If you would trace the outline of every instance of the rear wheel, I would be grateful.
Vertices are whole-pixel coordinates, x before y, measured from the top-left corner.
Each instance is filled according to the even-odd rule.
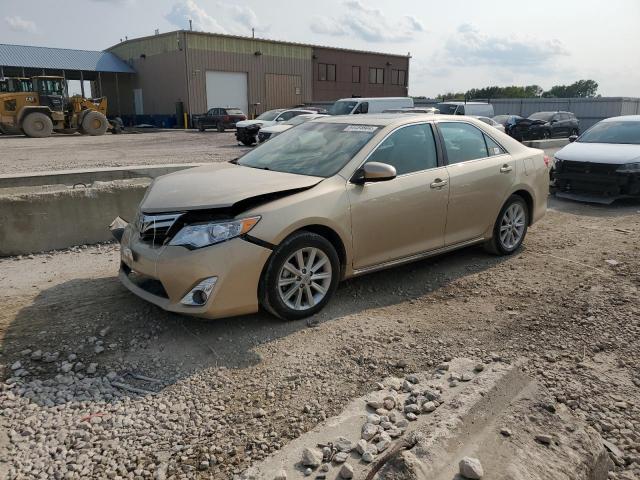
[[[546,140],[550,138],[551,135],[549,131],[548,130],[544,130],[542,134],[542,139]]]
[[[203,124],[199,124],[198,126],[198,130],[201,132],[204,132],[205,130],[205,128]]]
[[[81,129],[82,133],[94,136],[104,135],[108,128],[109,124],[106,116],[99,112],[95,111],[91,111],[86,113],[82,121]]]
[[[280,318],[290,320],[300,319],[317,313],[327,304],[337,288],[341,271],[339,259],[334,246],[325,238],[312,232],[299,232],[286,239],[276,250],[269,261],[261,280],[260,291],[260,301],[263,308]]]
[[[34,112],[29,114],[23,119],[22,126],[23,131],[28,137],[39,138],[49,137],[52,133],[53,129],[53,123],[50,117],[43,113],[39,112]]]
[[[512,195],[503,206],[499,214],[493,229],[493,236],[485,246],[488,251],[497,255],[510,255],[520,248],[526,235],[529,222],[529,212],[528,207],[523,198],[518,195]]]

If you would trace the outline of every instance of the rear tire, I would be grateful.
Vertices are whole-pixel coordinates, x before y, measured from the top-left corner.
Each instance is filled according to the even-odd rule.
[[[341,273],[339,257],[333,245],[324,237],[314,233],[304,231],[295,233],[283,241],[271,255],[261,279],[259,289],[259,299],[262,307],[279,318],[289,320],[297,320],[313,315],[322,309],[330,300],[337,288]]]
[[[81,128],[81,132],[93,136],[97,136],[104,135],[108,129],[109,123],[105,115],[97,111],[90,111],[84,115],[82,122]]]
[[[22,129],[25,135],[32,138],[43,138],[51,136],[53,129],[53,123],[50,117],[43,113],[39,112],[34,112],[27,115],[22,122]]]
[[[549,131],[545,130],[542,134],[542,139],[545,140],[546,140],[550,139],[551,135]]]
[[[199,123],[198,130],[201,132],[205,132],[206,129],[205,129],[204,125],[200,124]]]
[[[217,126],[217,131],[221,133],[225,131],[225,129],[223,123],[218,123]]]
[[[492,238],[485,245],[485,249],[489,252],[496,255],[510,255],[517,251],[521,246],[526,235],[529,223],[530,213],[527,205],[523,198],[518,195],[511,195],[502,207],[494,225]]]

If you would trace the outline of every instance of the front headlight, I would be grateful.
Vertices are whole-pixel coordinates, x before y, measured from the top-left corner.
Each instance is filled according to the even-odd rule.
[[[168,245],[177,246],[183,246],[189,248],[199,248],[223,242],[247,233],[257,224],[261,217],[257,216],[243,219],[202,224],[188,225],[182,228],[173,238]]]
[[[617,173],[640,173],[640,163],[631,163],[623,165],[616,170]]]

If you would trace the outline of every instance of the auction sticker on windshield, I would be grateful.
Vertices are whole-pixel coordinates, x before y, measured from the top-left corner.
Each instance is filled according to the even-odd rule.
[[[379,127],[378,126],[362,125],[349,125],[345,127],[344,132],[355,132],[372,133],[376,131]]]

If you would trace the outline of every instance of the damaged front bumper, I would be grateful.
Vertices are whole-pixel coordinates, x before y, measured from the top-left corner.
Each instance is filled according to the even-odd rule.
[[[167,311],[212,319],[258,312],[258,285],[263,268],[271,253],[269,249],[238,237],[225,242],[194,250],[179,246],[157,245],[144,240],[131,224],[116,219],[112,224],[111,231],[121,244],[121,258],[119,278],[125,287],[138,296]],[[202,290],[203,283],[210,287],[203,304],[188,304],[185,300]]]
[[[558,196],[577,200],[601,203],[611,203],[617,199],[636,197],[640,197],[640,173],[627,173],[619,171],[621,165],[599,163],[556,160],[554,173],[553,177]]]

